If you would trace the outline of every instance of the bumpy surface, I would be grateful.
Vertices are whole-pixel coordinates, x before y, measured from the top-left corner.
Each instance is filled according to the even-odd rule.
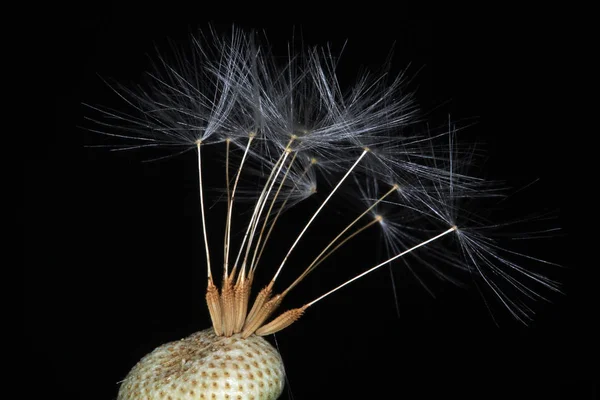
[[[265,400],[278,398],[284,388],[284,367],[280,356],[276,349],[263,338],[253,335],[244,340],[239,334],[228,338],[216,336],[211,328],[194,334],[184,339],[162,345],[146,356],[131,370],[121,385],[117,400]]]

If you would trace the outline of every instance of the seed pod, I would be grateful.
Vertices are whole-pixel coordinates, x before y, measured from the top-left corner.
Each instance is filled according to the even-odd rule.
[[[212,328],[192,334],[186,338],[160,346],[143,358],[129,373],[121,385],[117,400],[226,400],[277,399],[283,391],[285,379],[283,362],[277,350],[262,337],[252,335],[244,340],[239,333],[229,337],[217,336]]]

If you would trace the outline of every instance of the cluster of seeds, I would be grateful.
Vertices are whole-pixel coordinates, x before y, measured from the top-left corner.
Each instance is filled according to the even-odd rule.
[[[212,37],[212,46],[203,47],[194,37],[191,54],[177,54],[173,66],[161,57],[147,87],[134,90],[118,87],[114,90],[127,104],[129,111],[91,107],[103,114],[104,120],[95,120],[98,132],[130,142],[119,149],[171,149],[173,155],[194,151],[197,156],[203,246],[206,257],[207,282],[206,299],[213,328],[160,347],[137,364],[122,384],[118,400],[274,399],[283,392],[284,370],[279,355],[261,336],[278,332],[298,320],[309,307],[365,275],[398,260],[422,282],[412,264],[423,267],[437,277],[453,281],[452,273],[461,272],[495,299],[517,319],[527,324],[534,312],[526,302],[545,298],[532,287],[558,290],[557,283],[512,261],[519,257],[528,263],[545,261],[500,247],[487,233],[501,226],[464,209],[463,204],[472,200],[502,198],[499,185],[469,174],[477,154],[472,148],[456,142],[456,128],[450,125],[442,131],[416,130],[417,109],[411,92],[406,92],[404,75],[364,73],[348,89],[343,88],[337,75],[338,60],[328,47],[289,49],[287,57],[274,57],[268,48],[257,43],[256,37],[234,29],[230,38]],[[359,274],[300,307],[281,312],[278,308],[288,293],[348,242],[377,228],[388,253]],[[280,290],[278,278],[302,239],[308,238],[314,221],[324,216],[332,198],[343,196],[360,204],[357,213],[329,213],[345,227],[324,242],[318,241],[315,259],[300,268],[295,280]],[[205,179],[207,175],[222,182],[220,199],[227,202],[222,217],[224,234],[214,235],[208,226]],[[265,249],[276,235],[289,239],[278,266],[269,265],[273,272],[270,282],[257,292],[254,280]],[[300,230],[279,235],[282,215],[298,203],[322,196]],[[223,152],[224,167],[215,169],[211,159],[203,158],[212,148]],[[249,212],[239,213],[240,202],[250,203]]]

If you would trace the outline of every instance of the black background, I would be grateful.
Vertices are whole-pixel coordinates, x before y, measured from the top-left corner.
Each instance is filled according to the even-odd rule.
[[[272,44],[284,54],[294,25],[309,44],[333,43],[337,46],[348,40],[342,63],[351,76],[362,66],[379,66],[393,47],[395,69],[408,68],[422,109],[431,110],[438,123],[450,114],[454,120],[476,121],[466,134],[488,146],[487,174],[521,184],[540,179],[523,197],[523,207],[557,211],[555,223],[564,229],[561,235],[540,245],[545,258],[566,266],[551,273],[564,283],[565,296],[553,296],[550,304],[539,304],[537,319],[527,328],[509,320],[498,304],[491,307],[501,323],[497,328],[478,293],[439,283],[434,300],[412,280],[398,282],[400,317],[396,311],[389,273],[383,269],[312,308],[298,323],[276,335],[292,389],[281,398],[307,399],[356,398],[592,398],[596,332],[592,302],[594,265],[580,261],[575,251],[573,206],[570,197],[576,187],[574,144],[554,121],[561,110],[561,65],[569,60],[562,50],[562,26],[528,20],[469,19],[459,23],[453,20],[389,19],[382,15],[338,15],[304,18],[291,12],[272,17],[257,9],[239,18],[204,7],[170,9],[105,5],[69,12],[44,32],[47,53],[39,63],[39,77],[54,98],[54,128],[36,133],[36,145],[27,158],[24,183],[25,339],[37,366],[31,389],[51,398],[115,399],[119,382],[138,359],[158,345],[208,327],[209,319],[204,303],[204,272],[194,155],[146,164],[142,153],[118,153],[87,147],[103,140],[79,127],[85,124],[82,102],[112,106],[117,101],[99,76],[133,85],[150,66],[148,56],[169,48],[168,38],[182,44],[196,28],[206,29],[210,21],[217,31],[226,32],[232,22],[246,29],[264,29]],[[285,306],[294,307],[332,287],[316,277],[291,296]],[[362,253],[372,251],[365,242],[351,254],[353,263],[360,264]]]

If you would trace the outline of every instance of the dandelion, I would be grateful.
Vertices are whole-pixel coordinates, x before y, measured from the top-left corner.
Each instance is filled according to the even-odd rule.
[[[467,213],[461,202],[500,196],[498,185],[470,175],[468,169],[477,153],[456,141],[457,130],[452,126],[440,133],[417,133],[417,108],[411,92],[405,92],[405,76],[390,77],[388,72],[361,75],[351,87],[343,88],[337,76],[337,61],[329,48],[290,48],[286,59],[274,57],[255,35],[235,29],[226,39],[211,34],[207,44],[194,37],[191,55],[177,57],[174,63],[160,56],[146,88],[131,89],[115,84],[113,88],[130,109],[126,111],[89,106],[103,117],[89,119],[96,124],[95,131],[120,139],[116,149],[161,148],[171,150],[167,156],[196,152],[203,249],[207,274],[206,301],[213,326],[179,341],[163,345],[142,359],[121,383],[118,400],[165,399],[275,399],[283,392],[285,373],[279,353],[263,338],[291,326],[315,305],[364,276],[397,262],[412,272],[425,267],[438,276],[454,281],[454,272],[466,273],[520,321],[527,323],[533,311],[526,303],[544,297],[536,287],[557,292],[558,285],[543,275],[528,270],[512,260],[521,257],[540,263],[544,261],[502,249],[485,231],[498,226]],[[289,293],[362,236],[381,232],[388,256],[364,267],[362,272],[298,307],[283,311],[279,308]],[[310,262],[300,268],[290,266],[303,241],[312,235],[318,221],[330,218],[337,197],[355,201],[357,206],[340,217],[341,229],[316,248]],[[218,168],[204,157],[208,147],[224,154],[218,195],[211,199],[204,180],[209,170],[212,182]],[[225,202],[220,247],[207,217],[212,200]],[[285,213],[308,210],[298,231],[282,226]],[[291,239],[282,252],[272,247],[273,238],[282,232]],[[277,265],[265,265],[263,256],[271,251],[282,256]],[[256,287],[258,270],[271,277],[265,287]],[[290,283],[281,282],[283,270],[296,276]]]

